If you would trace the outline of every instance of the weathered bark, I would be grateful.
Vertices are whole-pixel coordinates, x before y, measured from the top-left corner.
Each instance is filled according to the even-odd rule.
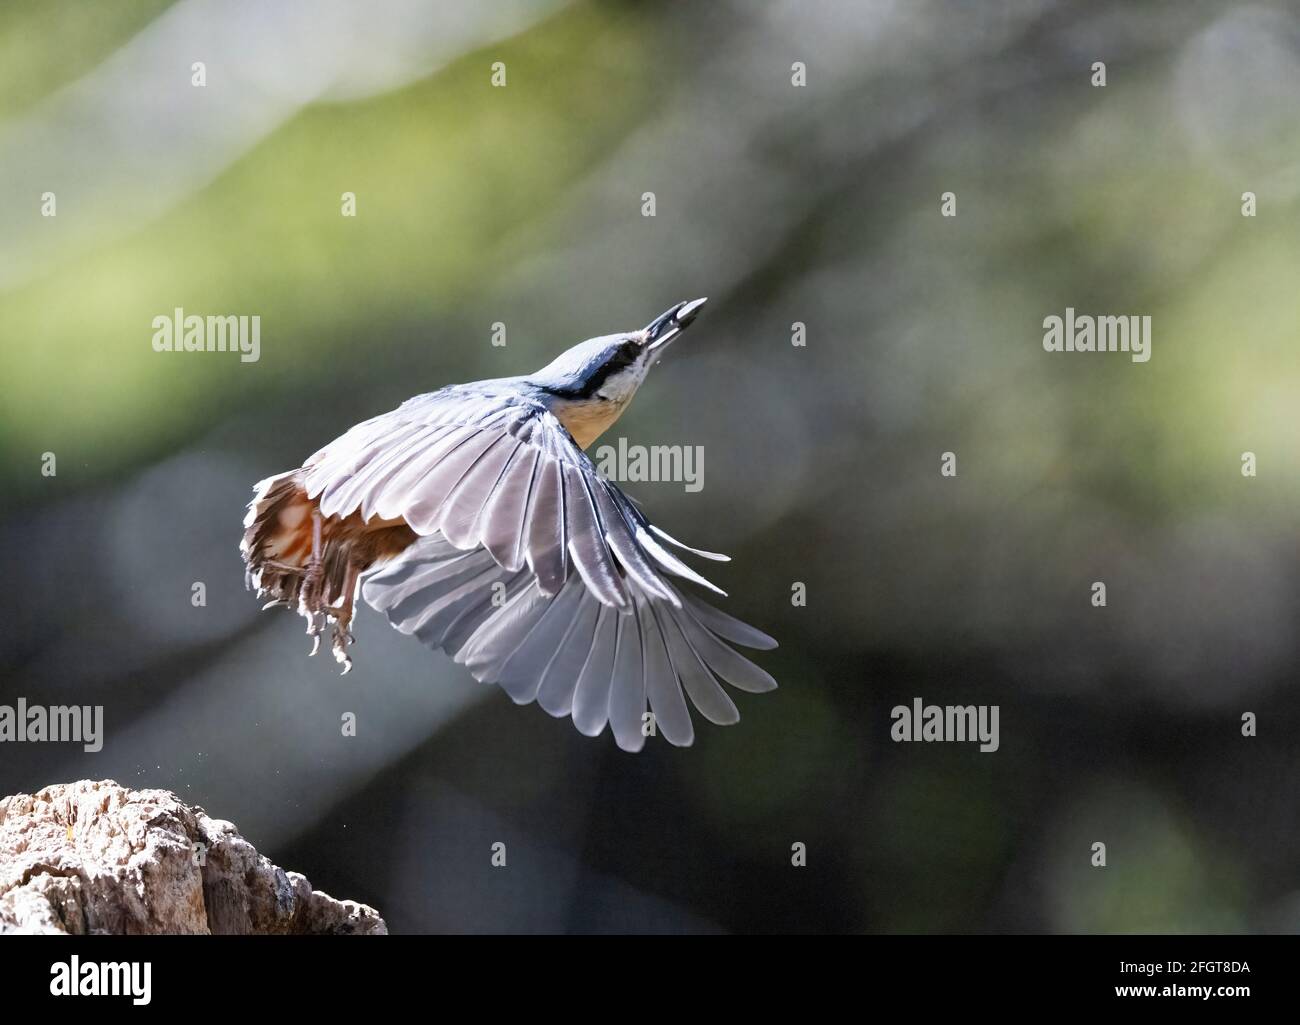
[[[373,908],[316,892],[302,875],[276,867],[240,835],[232,823],[210,818],[202,808],[188,806],[165,790],[129,790],[112,781],[84,780],[0,799],[0,932],[67,934],[387,934],[384,922]]]

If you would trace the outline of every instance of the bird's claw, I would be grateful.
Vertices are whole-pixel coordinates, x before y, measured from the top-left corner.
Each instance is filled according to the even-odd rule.
[[[307,620],[308,624],[306,632],[312,639],[312,646],[308,656],[314,656],[319,652],[321,637],[330,618],[324,612],[317,610],[304,609],[300,612]]]
[[[342,667],[341,675],[346,675],[352,668],[352,661],[346,650],[348,646],[354,643],[354,638],[350,631],[346,622],[341,618],[335,618],[335,623],[332,633],[332,652],[335,659]]]

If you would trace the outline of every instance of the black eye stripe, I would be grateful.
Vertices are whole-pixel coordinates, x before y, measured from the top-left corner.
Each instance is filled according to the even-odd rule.
[[[640,357],[643,348],[635,341],[629,340],[622,343],[590,377],[578,388],[557,388],[552,386],[545,389],[549,394],[568,399],[590,399],[595,397],[610,377],[634,365]]]
[[[640,347],[634,342],[629,341],[622,344],[592,378],[586,390],[588,394],[595,394],[611,376],[620,372],[635,364],[640,352]]]
[[[613,362],[620,367],[626,367],[635,363],[639,355],[640,347],[634,342],[629,341],[622,344]]]

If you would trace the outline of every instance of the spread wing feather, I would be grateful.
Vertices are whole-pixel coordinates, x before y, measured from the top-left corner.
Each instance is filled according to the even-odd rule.
[[[644,745],[644,712],[653,712],[656,729],[675,745],[690,745],[695,737],[689,706],[715,724],[735,723],[739,713],[720,681],[751,693],[773,689],[776,681],[730,646],[775,647],[768,635],[682,593],[669,581],[672,575],[718,590],[668,550],[668,545],[715,560],[726,557],[690,549],[654,526],[618,487],[602,478],[559,421],[540,403],[521,397],[517,388],[486,394],[451,388],[410,401],[391,413],[359,425],[314,456],[305,469],[304,486],[325,515],[402,520],[422,537],[401,556],[368,576],[362,595],[398,628],[466,665],[477,679],[499,684],[516,703],[537,702],[554,717],[570,716],[580,732],[596,736],[608,723],[619,747],[635,752]]]
[[[431,648],[443,650],[480,680],[499,684],[517,704],[535,701],[553,717],[570,717],[581,732],[595,737],[609,725],[619,747],[632,752],[642,749],[644,712],[653,712],[656,730],[674,745],[687,746],[695,740],[690,706],[711,722],[725,726],[739,721],[739,712],[720,681],[750,692],[776,687],[770,676],[725,643],[739,634],[765,649],[775,645],[769,637],[673,589],[677,605],[645,592],[630,578],[625,579],[632,607],[629,614],[599,600],[577,574],[571,575],[556,595],[546,595],[526,566],[514,571],[499,565],[485,548],[465,553],[438,535],[421,538],[401,558],[374,571],[363,583],[363,596],[401,632],[414,635]],[[727,630],[729,636],[713,632],[715,626]]]
[[[599,600],[630,614],[633,610],[625,579],[656,599],[676,603],[666,575],[676,575],[722,593],[664,547],[660,540],[693,552],[654,527],[618,488],[602,478],[559,421],[540,403],[521,398],[516,389],[498,395],[449,389],[410,401],[398,409],[352,429],[309,461],[304,482],[309,498],[318,499],[323,515],[403,520],[420,535],[440,534],[460,549],[486,548],[499,565],[512,570],[528,564],[545,594],[555,595],[574,571]]]

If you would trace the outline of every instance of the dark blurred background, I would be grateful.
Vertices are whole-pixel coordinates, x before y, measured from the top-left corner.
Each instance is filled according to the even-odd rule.
[[[0,9],[0,342],[3,346],[0,700],[105,705],[106,746],[96,755],[69,744],[0,744],[0,793],[86,777],[176,790],[330,893],[375,904],[395,931],[1294,931],[1300,924],[1298,433],[1300,369],[1300,12],[1293,3],[878,0],[770,3],[71,2],[11,0]],[[659,525],[687,542],[734,556],[708,575],[732,594],[721,606],[779,637],[781,649],[758,657],[782,689],[737,697],[743,721],[726,730],[699,721],[696,746],[627,755],[497,691],[361,611],[354,673],[308,657],[300,619],[257,610],[235,548],[251,483],[299,462],[355,422],[444,383],[527,372],[583,337],[639,327],[673,302],[702,294],[712,302],[605,441],[704,446],[704,486],[628,484]],[[1001,748],[890,742],[891,707],[925,701],[1001,705]],[[1042,318],[1065,311],[1153,316],[1153,358],[1043,352]],[[153,352],[151,320],[173,311],[261,316],[261,359]],[[1107,583],[1109,607],[1091,607],[1091,582]],[[939,476],[942,452],[957,453],[958,477]],[[508,868],[490,867],[494,842],[507,843]],[[952,191],[959,216],[940,217],[940,194]],[[339,216],[344,191],[357,194],[357,217]],[[1089,865],[1095,841],[1107,843],[1108,867]],[[1241,476],[1242,452],[1257,454],[1258,477]],[[807,868],[790,866],[793,842],[807,844]],[[1240,215],[1244,191],[1258,195],[1258,217]],[[357,714],[358,736],[340,736],[342,713]],[[1258,715],[1259,737],[1241,737],[1246,711]]]

